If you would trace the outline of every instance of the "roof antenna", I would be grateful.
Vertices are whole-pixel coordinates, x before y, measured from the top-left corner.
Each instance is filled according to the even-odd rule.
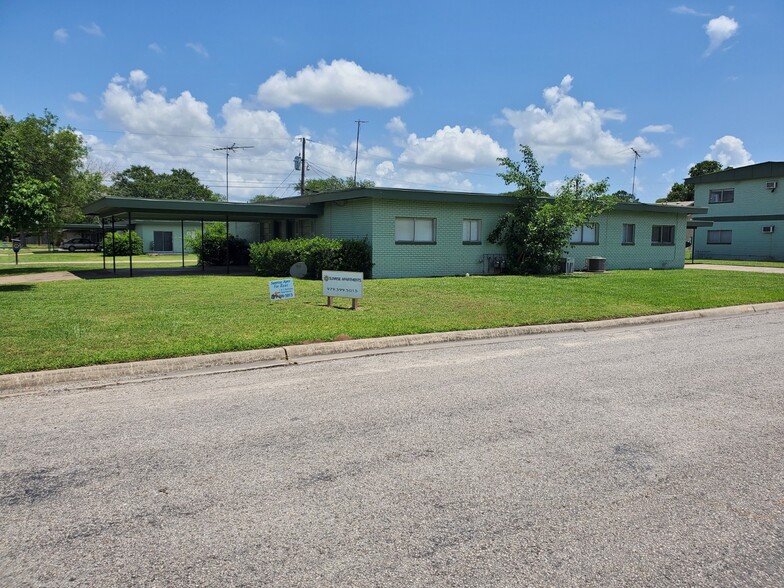
[[[229,146],[218,148],[214,148],[211,150],[218,151],[226,151],[226,202],[230,201],[229,200],[229,169],[228,165],[229,159],[229,152],[235,152],[239,149],[248,149],[255,148],[252,146],[237,146],[236,142]]]
[[[633,178],[632,193],[632,197],[636,196],[635,195],[635,191],[636,173],[637,161],[641,156],[638,151],[634,148],[630,147],[634,154],[634,167]]]
[[[361,120],[356,120],[357,126],[356,150],[355,155],[354,176],[353,180],[355,188],[356,187],[358,156],[359,144],[360,128],[362,123],[366,123],[369,121]]]

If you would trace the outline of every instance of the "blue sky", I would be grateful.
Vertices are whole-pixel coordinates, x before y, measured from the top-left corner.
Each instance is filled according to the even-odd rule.
[[[107,175],[134,164],[149,165],[159,172],[185,166],[221,195],[226,192],[225,156],[213,148],[235,144],[255,147],[229,156],[229,194],[232,201],[244,201],[256,194],[295,195],[290,185],[298,180],[292,161],[299,150],[298,136],[307,136],[308,177],[353,176],[357,123],[362,119],[357,175],[381,186],[487,192],[504,191],[495,158],[506,155],[519,159],[518,143],[531,144],[552,189],[565,177],[581,173],[593,180],[608,178],[612,189],[632,190],[634,149],[639,153],[634,192],[645,203],[666,195],[672,183],[683,179],[691,165],[708,157],[733,166],[782,159],[781,129],[784,124],[784,1],[751,0],[735,5],[716,2],[631,2],[409,1],[191,2],[0,1],[0,112],[19,118],[48,109],[83,134],[91,149],[89,166]]]

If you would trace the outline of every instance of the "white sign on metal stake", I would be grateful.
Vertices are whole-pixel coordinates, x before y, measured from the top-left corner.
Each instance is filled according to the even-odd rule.
[[[285,278],[287,279],[271,280],[269,284],[270,300],[277,300],[292,299],[295,297],[294,290],[294,283],[292,278]]]
[[[363,297],[363,272],[351,272],[324,270],[322,272],[322,287],[323,295],[329,297],[337,297],[358,299]]]

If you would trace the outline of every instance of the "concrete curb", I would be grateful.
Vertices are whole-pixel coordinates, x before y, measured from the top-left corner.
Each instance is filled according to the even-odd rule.
[[[773,302],[644,316],[584,322],[537,325],[397,336],[289,346],[276,348],[134,362],[12,374],[0,376],[0,393],[12,394],[51,385],[78,382],[115,382],[132,379],[161,377],[171,374],[205,369],[230,368],[251,364],[254,368],[287,365],[304,358],[446,343],[462,342],[574,331],[585,331],[704,318],[721,317],[784,310],[784,302]]]

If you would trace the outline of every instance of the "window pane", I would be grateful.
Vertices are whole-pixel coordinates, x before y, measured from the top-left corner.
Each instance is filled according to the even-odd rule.
[[[465,219],[463,222],[463,241],[468,242],[480,242],[480,221],[473,219]]]
[[[622,243],[629,244],[634,243],[635,231],[635,224],[624,224],[623,227]]]
[[[395,218],[395,241],[414,241],[414,219],[410,218]]]
[[[434,242],[433,227],[433,219],[415,219],[414,234],[414,240],[421,242]]]
[[[572,234],[570,240],[573,243],[578,243],[582,241],[582,227],[577,227],[573,229]]]
[[[593,243],[597,242],[596,233],[597,235],[597,229],[596,225],[585,225],[583,228],[583,243]]]

